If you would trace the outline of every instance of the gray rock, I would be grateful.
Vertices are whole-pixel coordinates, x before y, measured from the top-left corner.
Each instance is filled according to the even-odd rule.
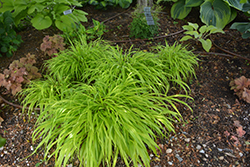
[[[198,152],[204,154],[205,152],[203,149]]]
[[[175,156],[181,163],[183,160],[177,153]]]
[[[201,149],[201,147],[202,146],[198,145],[196,147],[197,150]]]

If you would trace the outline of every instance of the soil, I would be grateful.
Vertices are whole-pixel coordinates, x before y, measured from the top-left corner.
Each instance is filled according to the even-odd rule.
[[[188,166],[208,166],[243,167],[250,166],[250,105],[236,96],[229,86],[230,81],[243,75],[250,79],[250,68],[249,64],[250,52],[250,38],[242,40],[241,35],[238,31],[229,29],[230,25],[225,28],[225,34],[220,34],[212,35],[211,38],[215,44],[229,51],[244,57],[242,58],[224,52],[213,45],[210,55],[206,55],[200,44],[192,41],[185,42],[184,44],[189,44],[189,48],[196,52],[202,52],[199,56],[199,68],[196,69],[197,78],[190,79],[191,96],[194,98],[194,102],[187,102],[193,108],[193,112],[179,105],[179,109],[185,122],[176,122],[175,127],[176,133],[171,133],[169,138],[161,139],[157,141],[161,149],[156,157],[149,151],[152,167],[160,167],[175,166],[179,167]],[[35,112],[29,122],[27,115],[21,113],[21,109],[6,103],[0,99],[0,135],[8,140],[0,150],[0,166],[18,166],[22,167],[27,166],[43,166],[45,167],[54,166],[54,160],[52,157],[49,162],[43,162],[43,152],[42,150],[28,157],[36,147],[39,141],[33,142],[31,138],[35,121]],[[122,9],[118,7],[105,10],[97,10],[90,6],[86,6],[81,9],[88,13],[88,22],[83,24],[87,27],[92,25],[92,18],[99,21],[103,21],[109,31],[104,34],[103,39],[112,41],[126,49],[132,47],[149,51],[151,46],[161,45],[165,45],[165,41],[172,45],[180,40],[184,33],[181,33],[152,40],[136,40],[133,38],[129,38],[129,26],[132,20],[131,15],[133,8],[126,9]],[[39,48],[43,38],[46,35],[58,34],[59,32],[53,29],[39,31],[29,26],[19,33],[22,37],[23,42],[18,50],[11,58],[4,57],[0,58],[0,72],[7,68],[12,61],[19,59],[29,53],[35,54],[37,59],[36,66],[41,69],[43,61],[49,58],[42,53]],[[160,31],[159,36],[170,34],[180,31],[187,22],[202,24],[199,19],[199,10],[193,10],[189,16],[183,20],[173,20],[170,16],[170,10],[167,6],[159,15]],[[15,97],[8,94],[4,94],[5,90],[1,88],[1,95],[11,103],[20,104],[20,101]],[[245,17],[239,13],[235,21],[247,21]],[[239,135],[239,126],[246,132],[243,136]],[[119,160],[116,166],[120,167],[125,166],[123,162]],[[67,166],[77,166],[78,161],[74,161]]]

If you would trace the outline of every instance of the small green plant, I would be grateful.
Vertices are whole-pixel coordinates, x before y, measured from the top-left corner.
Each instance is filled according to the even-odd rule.
[[[6,87],[7,91],[6,93],[10,93],[10,90],[13,95],[16,95],[16,93],[22,90],[22,84],[26,84],[30,82],[30,80],[36,79],[41,77],[41,75],[38,71],[37,67],[36,67],[32,65],[36,62],[35,59],[35,55],[27,54],[26,57],[19,59],[21,60],[16,60],[11,63],[9,67],[9,69],[5,69],[3,73],[0,73],[0,86]]]
[[[21,40],[21,36],[16,34],[14,21],[12,15],[10,11],[5,11],[7,12],[1,13],[0,14],[0,57],[4,56],[1,53],[5,53],[7,57],[13,56],[12,55],[15,50],[16,51],[21,42],[24,42]]]
[[[159,27],[158,18],[156,14],[152,14],[153,19],[154,21],[154,25],[148,25],[147,22],[146,18],[144,14],[145,13],[138,12],[140,11],[136,11],[132,13],[133,20],[130,26],[129,25],[130,31],[130,37],[132,37],[144,39],[151,38],[155,36],[159,31]]]
[[[193,23],[188,22],[189,25],[186,25],[182,26],[184,30],[188,30],[183,33],[185,34],[189,34],[185,36],[179,41],[185,41],[191,39],[193,39],[202,43],[202,47],[206,50],[208,53],[212,46],[212,43],[210,39],[207,39],[208,36],[215,33],[224,33],[224,31],[223,30],[218,28],[211,25],[210,26],[204,25],[200,27],[200,29],[198,25],[199,24]],[[198,29],[199,28],[199,32]]]
[[[48,35],[43,38],[43,43],[40,45],[40,49],[44,52],[50,56],[52,56],[60,51],[63,51],[65,48],[64,38],[59,35],[55,35],[51,37]]]
[[[94,26],[87,29],[81,24],[77,25],[77,26],[76,30],[67,30],[62,34],[61,35],[65,40],[65,42],[66,44],[70,44],[70,41],[80,41],[79,36],[86,35],[86,37],[88,41],[91,40],[98,38],[102,38],[100,37],[106,32],[107,32],[106,28],[104,24],[99,22],[99,21],[92,19]]]
[[[106,9],[108,5],[109,6],[116,6],[118,5],[123,8],[128,8],[132,2],[132,0],[118,0],[120,1],[116,0],[77,0],[80,2],[85,5],[88,4],[96,6],[97,9]]]
[[[250,79],[249,79],[244,76],[239,77],[241,78],[236,78],[235,80],[231,81],[229,85],[230,85],[232,91],[233,89],[235,93],[240,99],[242,99],[248,103],[250,103]]]
[[[86,17],[87,13],[81,10],[75,9],[74,10],[73,6],[81,7],[82,5],[76,0],[48,0],[30,1],[32,0],[2,0],[3,5],[0,9],[0,12],[4,12],[8,10],[13,11],[13,15],[16,26],[19,24],[21,20],[25,19],[32,23],[32,26],[39,30],[48,28],[52,25],[63,31],[65,28],[72,29],[75,27],[75,23],[84,22],[88,21]]]
[[[140,51],[132,51],[132,48],[126,51],[117,46],[111,46],[107,42],[99,40],[87,42],[86,36],[81,36],[80,40],[63,52],[60,52],[58,56],[48,60],[45,65],[48,69],[47,73],[42,80],[32,81],[28,88],[21,92],[24,107],[29,106],[29,114],[33,107],[40,107],[41,110],[37,120],[37,126],[33,134],[33,140],[42,139],[34,153],[43,146],[45,146],[45,161],[49,153],[55,156],[55,166],[66,166],[69,160],[75,158],[79,159],[80,166],[92,167],[101,165],[104,166],[115,166],[119,155],[127,166],[140,164],[149,167],[150,165],[150,159],[146,145],[156,154],[156,148],[160,149],[156,142],[156,137],[160,137],[164,136],[170,132],[174,131],[173,120],[180,120],[181,116],[175,105],[181,103],[192,109],[180,99],[190,97],[186,95],[167,95],[171,82],[182,83],[182,77],[184,80],[188,73],[192,72],[192,63],[196,64],[194,54],[189,55],[181,46],[176,49],[167,45],[159,49],[161,55],[153,53]],[[175,74],[169,73],[176,65]],[[178,62],[183,56],[184,60]],[[180,71],[184,69],[188,71]]]
[[[106,28],[104,24],[99,22],[99,21],[92,19],[94,25],[91,29],[90,27],[86,32],[87,38],[91,40],[96,38],[100,38],[105,32],[107,32]]]
[[[2,138],[1,134],[0,136],[0,148],[4,146],[6,142],[6,139],[4,138]]]

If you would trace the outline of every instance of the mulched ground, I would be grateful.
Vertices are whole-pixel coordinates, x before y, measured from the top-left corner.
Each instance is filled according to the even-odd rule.
[[[183,117],[183,122],[175,124],[176,134],[172,134],[166,139],[158,139],[158,143],[162,151],[156,156],[149,151],[152,167],[176,166],[180,167],[191,166],[210,166],[241,167],[250,166],[250,105],[239,99],[229,87],[230,81],[243,75],[250,79],[250,68],[249,61],[239,58],[235,56],[231,57],[212,54],[213,55],[200,56],[199,68],[196,68],[197,78],[190,79],[191,96],[194,98],[194,102],[189,101],[188,104],[193,108],[193,112],[179,105],[179,109]],[[34,150],[39,142],[32,143],[31,137],[35,121],[35,112],[29,122],[27,115],[21,114],[21,110],[15,107],[9,105],[0,100],[0,135],[8,140],[6,145],[0,149],[0,166],[18,166],[22,167],[27,166],[42,166],[50,167],[54,166],[54,161],[53,157],[49,162],[42,162],[43,156],[42,149],[35,154],[27,158]],[[109,31],[102,38],[112,41],[131,40],[130,42],[115,42],[126,49],[132,45],[136,48],[147,50],[152,46],[160,44],[165,44],[165,39],[171,46],[175,41],[179,41],[183,34],[179,34],[172,36],[149,41],[140,40],[136,41],[129,37],[129,30],[128,25],[132,22],[131,14],[133,7],[128,10],[118,8],[105,10],[96,10],[92,7],[85,7],[82,9],[88,13],[89,22],[83,24],[90,27],[92,18],[99,21],[104,21]],[[24,42],[12,58],[0,58],[1,73],[12,61],[24,56],[28,53],[35,54],[38,60],[37,67],[41,67],[42,62],[48,58],[39,49],[42,39],[46,35],[52,35],[57,32],[50,30],[38,31],[30,27],[20,33]],[[243,40],[239,32],[228,29],[229,25],[225,30],[225,34],[212,35],[213,41],[218,45],[223,48],[250,59],[250,39]],[[194,10],[185,20],[173,20],[170,16],[169,9],[167,8],[159,14],[161,27],[160,36],[173,33],[182,30],[181,26],[187,24],[186,22],[197,22],[201,24],[198,18],[198,11]],[[191,49],[203,52],[201,46],[189,40]],[[17,99],[7,94],[3,97],[12,103],[19,104]],[[240,126],[246,133],[240,137],[238,130]],[[218,53],[223,52],[214,46],[211,51]],[[120,167],[125,166],[122,161],[118,161],[116,166]],[[67,166],[77,166],[78,161],[74,161]],[[111,19],[108,19],[120,13],[123,13]],[[0,90],[4,94],[4,90],[2,87]],[[238,20],[243,18],[237,17]]]

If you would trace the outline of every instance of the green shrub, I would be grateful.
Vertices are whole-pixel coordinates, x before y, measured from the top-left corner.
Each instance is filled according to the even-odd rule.
[[[77,0],[80,2],[85,5],[88,4],[96,6],[97,9],[106,9],[108,5],[109,6],[116,6],[118,5],[123,8],[128,8],[132,2],[132,0]]]
[[[147,22],[146,18],[144,14],[145,13],[134,12],[132,16],[133,18],[133,20],[130,26],[130,37],[140,38],[142,39],[151,38],[158,34],[159,28],[159,23],[157,23],[158,19],[156,15],[152,15],[155,25],[148,25]]]
[[[12,56],[13,52],[16,51],[21,42],[23,42],[21,38],[21,36],[16,34],[14,21],[12,15],[10,11],[7,11],[3,13],[0,13],[0,52],[4,53],[6,53],[7,58],[8,57]],[[2,54],[0,53],[0,57],[2,57]]]
[[[88,43],[83,38],[69,49],[61,52],[55,57],[47,61],[48,73],[43,80],[33,82],[27,89],[22,92],[24,98],[23,103],[25,107],[28,105],[31,111],[33,107],[40,107],[41,111],[37,121],[37,125],[33,135],[34,140],[42,138],[42,140],[35,151],[42,146],[46,146],[45,159],[47,158],[49,153],[56,158],[56,166],[66,165],[68,161],[77,158],[80,162],[80,166],[86,166],[91,167],[100,165],[107,166],[115,165],[119,154],[127,166],[132,162],[135,167],[138,163],[149,167],[150,159],[145,144],[156,154],[156,148],[159,148],[155,141],[156,137],[164,136],[164,131],[168,133],[174,130],[172,122],[176,119],[182,118],[175,104],[180,102],[191,109],[186,103],[180,100],[181,97],[189,98],[189,96],[180,94],[169,96],[167,94],[171,79],[178,80],[182,83],[182,79],[178,78],[177,74],[172,75],[166,72],[171,72],[172,66],[182,66],[184,60],[180,62],[165,64],[168,59],[163,50],[160,55],[151,53],[135,52],[130,50],[124,51],[118,47],[111,46],[107,43],[100,40]],[[183,52],[181,47],[174,51],[178,51],[182,53],[169,55],[175,57],[172,62],[181,59],[175,58],[181,55],[187,62],[181,70],[186,69],[187,72],[178,71],[185,77],[190,71],[186,66],[192,69],[192,64],[196,64],[192,55],[190,62],[188,52]],[[165,93],[161,93],[164,89]],[[54,152],[51,148],[55,148]]]
[[[81,24],[79,24],[77,25],[75,30],[67,30],[62,34],[60,35],[65,39],[65,43],[68,44],[70,44],[70,42],[76,40],[76,41],[81,39],[78,38],[83,35],[86,35],[88,41],[89,40],[93,40],[99,38],[101,38],[104,33],[107,32],[106,28],[104,24],[99,22],[99,21],[92,19],[94,26],[87,29]]]

